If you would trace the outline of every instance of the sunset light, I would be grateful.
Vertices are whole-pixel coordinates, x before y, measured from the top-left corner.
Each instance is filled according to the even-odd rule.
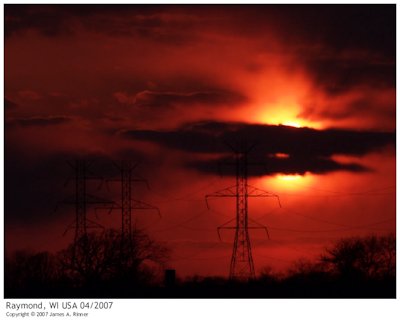
[[[300,181],[303,177],[304,179],[304,176],[298,175],[279,175],[276,177],[278,180],[287,181]]]
[[[6,280],[5,293],[9,298],[107,296],[115,298],[273,297],[394,297],[392,262],[370,266],[361,273],[361,262],[353,261],[335,270],[335,259],[321,263],[326,248],[343,239],[376,236],[389,245],[396,230],[396,4],[313,5],[227,4],[128,4],[47,4],[4,4],[4,179],[4,227]],[[374,270],[377,279],[368,280]]]
[[[266,177],[260,178],[256,183],[265,189],[274,191],[279,194],[286,193],[296,193],[303,194],[308,190],[313,188],[317,182],[317,177],[309,173],[307,173],[302,175],[298,174],[278,174],[272,177]]]
[[[300,123],[301,122],[295,121],[285,121],[287,122],[283,122],[282,125],[294,127],[298,128],[303,127]]]
[[[262,123],[266,124],[275,125],[281,125],[293,127],[297,128],[306,127],[318,129],[322,129],[323,127],[322,122],[314,120],[310,120],[300,117],[302,107],[298,104],[290,103],[292,104],[287,104],[283,103],[268,105],[253,116],[256,118],[261,119]],[[251,117],[251,115],[246,115],[246,117]]]
[[[315,182],[315,177],[308,173],[303,175],[297,174],[286,175],[288,174],[279,174],[275,176],[270,180],[270,184],[277,187],[276,188],[278,191],[283,190],[283,191],[287,190],[294,191],[304,191],[305,187],[312,186]]]

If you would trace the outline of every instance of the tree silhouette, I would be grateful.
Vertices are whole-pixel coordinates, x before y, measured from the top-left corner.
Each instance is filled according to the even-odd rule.
[[[136,230],[132,235],[132,239],[130,243],[121,243],[121,237],[120,233],[114,230],[106,230],[100,233],[96,233],[89,234],[59,253],[60,264],[67,276],[74,282],[76,286],[92,286],[101,283],[110,281],[122,280],[125,282],[141,282],[148,281],[151,275],[150,265],[162,267],[168,259],[169,255],[168,249],[159,243],[152,240],[149,236],[142,232]]]
[[[388,235],[379,237],[375,235],[364,237],[355,237],[342,239],[336,243],[333,247],[326,249],[326,253],[321,256],[321,260],[331,272],[350,278],[354,277],[373,278],[395,277],[395,234]]]
[[[30,290],[38,292],[44,291],[50,287],[58,278],[57,261],[56,257],[52,254],[48,252],[43,252],[35,253],[31,251],[24,250],[22,251],[17,251],[11,255],[6,257],[5,262],[5,290],[13,290],[17,292],[20,290]]]
[[[66,248],[55,255],[45,252],[18,251],[7,255],[5,259],[5,296],[18,298],[43,297],[56,297],[71,298],[76,297],[127,298],[213,298],[217,297],[228,298],[364,298],[392,298],[396,297],[395,268],[395,235],[356,237],[342,239],[326,249],[319,260],[300,259],[292,264],[286,272],[274,271],[269,266],[262,269],[258,278],[247,282],[232,280],[224,277],[196,276],[184,280],[177,278],[173,287],[164,287],[160,280],[163,274],[157,275],[157,269],[162,271],[169,255],[168,249],[142,232],[136,230],[132,235],[131,243],[121,242],[121,234],[114,230],[106,230],[99,233],[93,233]]]

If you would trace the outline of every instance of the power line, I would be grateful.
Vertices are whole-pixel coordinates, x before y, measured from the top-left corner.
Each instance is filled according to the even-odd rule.
[[[293,182],[291,184],[298,187],[309,190],[313,191],[329,193],[325,195],[317,194],[311,196],[326,197],[333,197],[356,196],[369,196],[389,195],[393,193],[384,193],[381,191],[385,191],[395,189],[396,185],[387,186],[383,187],[377,188],[361,191],[347,191],[349,192],[331,190],[325,189],[317,188]],[[280,192],[280,195],[297,196],[308,196],[305,194],[298,194],[286,193]]]
[[[385,196],[390,196],[394,194],[395,194],[395,190],[394,192],[382,193],[357,193],[327,194],[311,194],[313,195],[307,194],[303,194],[289,193],[279,192],[280,197],[281,196],[292,197],[310,197],[315,198],[313,197],[326,198],[335,198],[356,197],[363,197],[380,196],[384,197]]]
[[[287,259],[280,258],[269,256],[262,255],[258,254],[257,256],[262,258],[275,260],[282,261],[288,263],[292,263],[292,261],[291,260],[287,260]]]
[[[335,232],[346,231],[357,230],[362,229],[381,224],[393,221],[396,218],[392,218],[390,219],[389,219],[364,225],[345,228],[339,229],[319,230],[303,230],[286,228],[274,227],[268,226],[272,230],[283,231],[305,233],[320,233]],[[390,229],[374,229],[377,230],[386,231]]]
[[[315,254],[303,249],[304,250],[301,250],[297,248],[284,243],[279,241],[275,239],[274,242],[278,244],[282,247],[291,249],[297,252],[307,256],[311,255],[315,255]],[[261,243],[258,243],[257,246],[261,246]],[[306,254],[307,253],[309,254]]]
[[[182,225],[200,217],[209,211],[208,209],[205,209],[185,220],[181,222],[173,224],[172,225],[161,229],[155,230],[152,232],[162,232],[167,231],[172,229],[181,227]]]
[[[213,249],[220,245],[221,244],[217,242],[212,245],[207,247],[206,247],[203,249],[188,256],[175,257],[175,260],[189,260],[194,258],[199,255],[209,251],[212,249]],[[229,256],[223,256],[226,258]]]
[[[284,211],[290,215],[293,215],[311,220],[322,223],[327,224],[343,227],[350,228],[354,228],[351,226],[339,223],[333,222],[326,220],[322,219],[307,215],[302,214],[297,211],[292,210],[289,208],[286,207],[282,209]]]
[[[164,193],[161,193],[155,190],[151,189],[149,190],[151,191],[160,197],[164,199],[165,200],[158,203],[167,203],[177,201],[203,201],[203,199],[196,200],[190,199],[186,199],[189,197],[197,194],[204,191],[215,184],[215,183],[220,180],[216,179],[212,181],[200,187],[200,188],[187,193],[179,197],[174,197],[168,196]]]
[[[227,255],[223,255],[225,256],[211,257],[204,257],[200,258],[192,257],[178,257],[171,260],[172,261],[192,260],[214,260],[223,259],[227,259],[230,257]]]
[[[350,229],[357,229],[361,226],[355,226],[334,222],[319,218],[303,214],[299,212],[286,207],[281,209],[284,209],[282,210],[292,215],[293,215],[301,217],[318,222],[342,227]],[[368,224],[366,225],[370,226],[387,222],[393,220],[393,218],[387,218],[382,221],[379,221],[375,223]]]

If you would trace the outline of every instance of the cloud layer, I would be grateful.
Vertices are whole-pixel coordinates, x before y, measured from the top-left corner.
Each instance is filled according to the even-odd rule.
[[[336,155],[353,156],[362,156],[395,143],[395,133],[385,132],[366,132],[334,129],[318,130],[307,128],[296,128],[287,126],[255,125],[243,123],[225,123],[209,121],[204,121],[186,125],[174,131],[133,130],[124,132],[124,136],[133,139],[154,142],[172,149],[195,153],[215,154],[216,156],[232,152],[231,147],[240,151],[245,143],[247,146],[256,145],[249,155],[265,165],[251,174],[257,175],[282,173],[286,174],[323,173],[339,170],[358,172],[367,170],[362,165],[354,163],[340,163],[331,158]],[[203,172],[216,172],[216,161],[213,157],[212,160],[191,162],[190,166],[194,167]],[[216,159],[222,163],[232,163],[233,159],[223,156]],[[235,172],[231,170],[231,174]]]
[[[160,207],[164,218],[154,223],[152,216],[133,215],[140,228],[145,227],[159,240],[192,240],[196,243],[216,241],[215,228],[234,216],[234,200],[216,200],[208,213],[203,196],[234,182],[234,172],[232,148],[255,144],[249,154],[251,184],[280,195],[285,216],[271,214],[269,201],[251,200],[249,211],[252,218],[262,217],[263,224],[279,227],[273,237],[303,249],[310,231],[325,231],[314,238],[319,244],[345,236],[346,232],[326,233],[332,222],[351,227],[360,226],[360,221],[379,222],[382,216],[395,218],[395,156],[394,152],[396,121],[396,5],[20,5],[6,4],[4,8],[5,24],[4,67],[5,97],[5,214],[7,247],[45,247],[46,242],[55,249],[60,246],[56,239],[75,218],[74,207],[61,207],[57,213],[53,212],[56,203],[74,192],[73,183],[63,187],[64,180],[73,175],[65,161],[85,158],[96,159],[91,169],[94,173],[109,177],[119,176],[111,161],[123,160],[142,161],[137,172],[148,180],[152,189],[148,190],[139,183],[132,188],[134,197]],[[110,191],[98,190],[98,182],[89,182],[88,193],[120,201],[120,184],[111,184]],[[98,216],[106,227],[120,227],[120,211]],[[286,207],[301,211],[305,217],[287,217]],[[197,262],[189,262],[190,272],[204,274]],[[286,257],[290,250],[280,248],[277,256]],[[289,180],[278,174],[301,174]],[[375,228],[395,229],[392,222]],[[176,263],[177,272],[184,272],[185,264]],[[95,220],[95,209],[89,208],[88,217]],[[348,234],[366,232],[348,230]],[[205,215],[197,218],[197,210]]]

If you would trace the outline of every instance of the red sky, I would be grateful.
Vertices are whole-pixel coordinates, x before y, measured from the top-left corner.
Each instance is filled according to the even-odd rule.
[[[370,233],[382,234],[395,231],[395,6],[391,5],[209,6],[95,6],[45,6],[5,5],[5,229],[7,249],[27,248],[56,250],[72,241],[73,231],[62,237],[64,229],[74,218],[73,208],[63,207],[53,213],[56,202],[73,192],[73,185],[62,186],[71,173],[65,161],[83,157],[100,158],[92,171],[112,173],[105,160],[128,158],[140,161],[138,172],[149,181],[151,190],[139,184],[133,188],[135,197],[159,207],[163,216],[160,220],[155,213],[141,211],[133,214],[137,227],[144,228],[157,240],[166,242],[173,251],[170,264],[181,274],[210,274],[227,275],[232,249],[233,235],[224,231],[220,241],[215,228],[235,216],[234,199],[210,201],[211,210],[207,210],[203,196],[235,183],[231,168],[222,170],[222,177],[218,173],[218,160],[228,157],[223,141],[244,138],[258,142],[252,158],[257,162],[265,162],[265,167],[251,170],[250,184],[280,195],[281,209],[275,199],[250,200],[249,215],[269,228],[270,240],[260,231],[251,233],[255,266],[258,273],[265,265],[282,270],[297,258],[315,258],[325,247],[339,238]],[[107,226],[118,228],[120,213],[98,212],[97,219],[92,208],[87,216]],[[93,183],[93,194],[117,198],[117,187],[99,190]]]

